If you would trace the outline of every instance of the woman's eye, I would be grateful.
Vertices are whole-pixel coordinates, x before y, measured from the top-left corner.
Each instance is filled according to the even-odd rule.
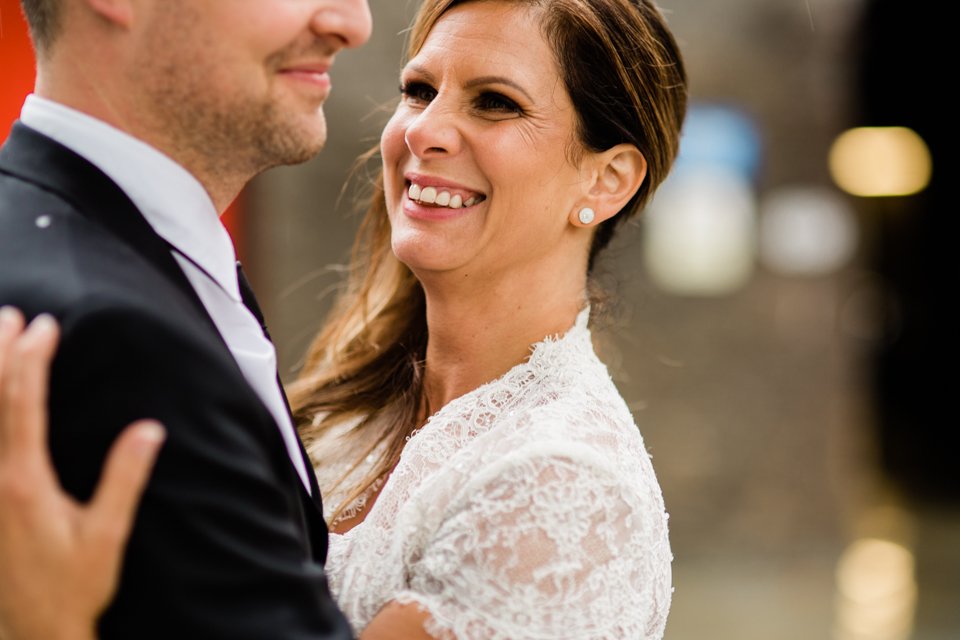
[[[512,100],[501,94],[494,92],[483,92],[476,100],[477,107],[482,110],[504,113],[522,114],[522,109]]]
[[[424,83],[416,82],[409,82],[401,85],[400,92],[405,99],[415,102],[422,103],[428,103],[436,97],[436,90],[432,87]]]

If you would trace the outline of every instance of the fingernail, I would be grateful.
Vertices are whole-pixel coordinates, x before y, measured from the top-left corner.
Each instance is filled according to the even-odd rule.
[[[140,424],[137,428],[138,449],[143,452],[154,450],[157,446],[165,440],[166,436],[166,432],[164,428],[160,423],[153,421],[148,421]]]
[[[46,333],[55,329],[57,324],[55,319],[49,314],[38,314],[30,324],[30,328],[34,330]]]
[[[6,325],[15,321],[18,317],[19,313],[12,307],[8,306],[0,307],[0,325]]]

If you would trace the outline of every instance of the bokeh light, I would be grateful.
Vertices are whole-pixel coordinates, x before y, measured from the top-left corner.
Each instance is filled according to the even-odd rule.
[[[852,543],[844,552],[837,566],[838,614],[836,636],[837,640],[906,640],[911,637],[917,594],[914,554],[901,544],[877,538],[863,538]]]
[[[644,262],[652,281],[661,289],[672,294],[691,296],[714,296],[732,293],[748,282],[755,260],[756,224],[756,202],[753,183],[760,159],[760,138],[754,123],[738,109],[718,104],[702,104],[691,107],[684,127],[679,157],[673,172],[656,193],[645,219]]]
[[[820,276],[838,270],[847,264],[855,253],[859,234],[855,218],[847,201],[833,190],[815,186],[785,187],[772,191],[764,197],[761,206],[759,255],[764,266],[777,273],[790,276]]]
[[[870,197],[911,195],[925,189],[931,178],[932,162],[929,150],[923,139],[914,131],[905,127],[862,127],[848,130],[839,136],[833,144],[829,154],[829,164],[832,177],[840,188],[853,195]]]
[[[664,291],[678,295],[697,296],[712,296],[728,294],[740,288],[750,277],[755,259],[756,217],[755,199],[750,185],[742,175],[721,167],[703,167],[695,169],[688,168],[675,174],[661,187],[647,213],[644,240],[644,258],[646,268],[653,282]]]

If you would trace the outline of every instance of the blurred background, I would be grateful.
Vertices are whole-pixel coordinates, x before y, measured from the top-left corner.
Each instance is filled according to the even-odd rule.
[[[677,168],[642,218],[622,232],[598,269],[600,280],[618,302],[598,331],[604,357],[632,409],[652,455],[671,515],[675,592],[667,640],[726,639],[946,640],[960,637],[960,437],[950,406],[956,313],[946,301],[957,280],[948,258],[943,150],[945,80],[942,31],[947,3],[860,0],[661,0],[686,57],[693,101]],[[320,157],[304,166],[274,170],[255,180],[230,211],[228,223],[270,321],[285,381],[294,378],[304,352],[334,296],[357,221],[355,191],[341,192],[354,158],[375,142],[396,97],[397,75],[415,0],[371,0],[376,32],[369,46],[338,58],[328,107],[330,141]],[[0,140],[4,139],[34,78],[31,53],[17,0],[0,0]]]

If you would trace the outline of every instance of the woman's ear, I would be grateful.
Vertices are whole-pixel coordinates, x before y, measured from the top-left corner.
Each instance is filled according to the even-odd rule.
[[[570,222],[576,226],[587,227],[597,225],[614,216],[624,207],[637,192],[646,176],[647,166],[645,158],[633,144],[623,143],[602,152],[594,154],[586,162],[590,165],[591,173],[588,190],[578,208],[571,213]]]

